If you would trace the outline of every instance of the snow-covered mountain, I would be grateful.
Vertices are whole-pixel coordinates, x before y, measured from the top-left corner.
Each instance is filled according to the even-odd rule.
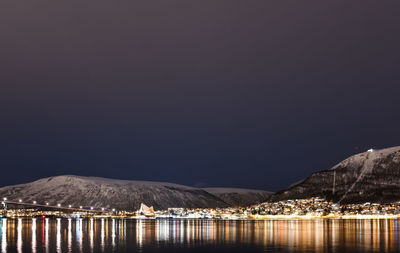
[[[64,206],[71,205],[75,207],[83,206],[87,207],[106,208],[115,208],[119,210],[139,210],[141,203],[152,206],[157,210],[164,209],[171,207],[204,208],[224,207],[246,203],[259,203],[265,200],[268,192],[255,190],[216,188],[204,189],[163,182],[118,180],[94,177],[85,177],[79,176],[67,175],[41,179],[30,183],[0,188],[0,197],[6,197],[11,201],[17,201],[21,199],[26,203],[31,203],[36,200],[38,204],[44,204],[47,202],[52,205],[60,204]]]
[[[363,153],[357,154],[341,162],[329,170],[321,171],[313,174],[306,179],[290,187],[271,196],[270,201],[276,201],[290,199],[299,199],[319,196],[336,202],[343,203],[378,202],[400,201],[400,146],[378,150],[369,150]]]
[[[260,203],[266,201],[272,192],[260,190],[245,189],[239,188],[228,188],[217,187],[213,188],[202,188],[212,194],[218,197],[227,203],[232,206],[248,206],[254,204]]]
[[[68,176],[57,176],[38,180],[30,183],[0,188],[0,196],[17,201],[22,198],[25,203],[30,203],[34,201],[45,204],[47,202],[54,205],[58,203],[64,205],[81,206],[101,208],[115,208],[119,210],[139,210],[141,202],[156,209],[165,209],[171,207],[224,207],[229,205],[224,201],[204,190],[200,189],[176,184],[160,182],[119,180],[93,177],[87,177],[67,175]]]

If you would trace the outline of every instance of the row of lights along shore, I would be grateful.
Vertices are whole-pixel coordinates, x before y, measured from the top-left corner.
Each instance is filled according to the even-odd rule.
[[[5,196],[3,199],[4,202],[8,200],[7,199]],[[37,204],[37,201],[35,201],[31,202],[35,205]],[[19,199],[18,202],[21,203],[23,202],[22,199]],[[59,203],[58,202],[57,207],[61,207],[61,204]],[[73,208],[72,205],[68,205],[68,208]],[[49,206],[49,202],[46,202],[46,206]],[[79,209],[83,209],[83,206],[79,206]],[[101,208],[101,211],[104,211],[105,209],[106,208]],[[94,210],[94,208],[92,207],[90,207],[90,210]],[[112,208],[112,212],[114,212],[117,210],[113,209]]]

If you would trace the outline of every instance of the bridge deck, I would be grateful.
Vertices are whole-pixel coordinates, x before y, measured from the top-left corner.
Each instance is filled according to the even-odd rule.
[[[71,207],[67,206],[68,207],[60,206],[48,205],[44,204],[19,202],[20,201],[10,201],[6,200],[0,202],[3,203],[13,205],[31,207],[35,207],[50,208],[60,210],[78,211],[83,212],[113,212],[113,210],[100,209],[84,208]]]

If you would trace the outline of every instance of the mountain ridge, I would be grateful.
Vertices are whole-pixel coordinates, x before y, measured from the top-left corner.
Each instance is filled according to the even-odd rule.
[[[233,206],[247,206],[263,202],[268,199],[268,198],[273,192],[266,191],[262,190],[250,189],[222,187],[210,187],[206,188],[201,188],[220,198],[230,205]]]
[[[15,200],[24,199],[24,202],[30,202],[34,201],[41,202],[60,203],[64,205],[81,206],[92,206],[98,208],[115,208],[121,210],[138,210],[141,203],[160,209],[166,209],[172,207],[203,208],[228,207],[232,205],[215,195],[201,188],[192,187],[173,183],[165,182],[112,179],[97,177],[88,177],[72,175],[63,175],[40,179],[32,182],[2,187],[0,189],[0,196]],[[245,193],[247,189],[242,189]]]
[[[282,200],[293,199],[301,199],[313,197],[322,197],[338,203],[382,202],[396,201],[400,200],[400,146],[374,150],[373,149],[357,154],[350,156],[329,169],[316,172],[303,180],[293,185],[270,196],[268,200],[273,202]]]

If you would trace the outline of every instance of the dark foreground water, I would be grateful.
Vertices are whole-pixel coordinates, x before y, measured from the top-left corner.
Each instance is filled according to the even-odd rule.
[[[119,219],[38,219],[0,219],[0,253],[11,252],[189,252],[336,252],[400,252],[399,220],[289,220],[243,221],[199,220],[141,220]]]

